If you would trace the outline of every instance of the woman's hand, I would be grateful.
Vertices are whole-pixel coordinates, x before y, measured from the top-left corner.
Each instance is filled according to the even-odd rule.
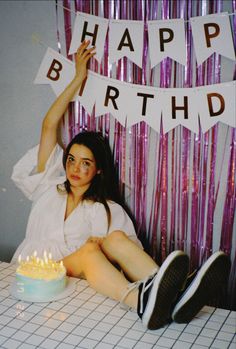
[[[87,64],[91,57],[92,57],[97,53],[93,50],[95,50],[95,47],[90,47],[92,48],[88,49],[87,48],[90,42],[89,40],[87,41],[83,41],[83,42],[78,49],[76,54],[75,61],[76,74],[75,78],[77,78],[81,81],[85,81],[84,80],[87,76]]]

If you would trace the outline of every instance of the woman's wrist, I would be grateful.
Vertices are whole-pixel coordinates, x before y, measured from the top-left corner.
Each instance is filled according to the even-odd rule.
[[[78,76],[75,76],[71,82],[71,83],[79,88],[82,84],[85,79],[86,78],[82,78]]]

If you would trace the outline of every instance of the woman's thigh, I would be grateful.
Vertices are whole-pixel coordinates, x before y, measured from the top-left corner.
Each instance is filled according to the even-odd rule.
[[[89,242],[91,241],[87,242],[77,250],[71,254],[63,258],[63,263],[67,271],[67,275],[73,277],[82,278],[80,279],[85,279],[85,271],[86,265],[88,262],[89,258],[92,253],[101,253],[101,250],[99,246],[96,242]]]

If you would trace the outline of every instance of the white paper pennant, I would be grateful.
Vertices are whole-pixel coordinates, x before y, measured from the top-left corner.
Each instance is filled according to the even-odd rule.
[[[99,79],[99,75],[95,73],[90,70],[88,70],[88,75],[84,86],[80,92],[77,96],[77,98],[81,104],[90,115],[91,115],[93,108],[95,103],[97,90],[97,86]]]
[[[159,97],[161,104],[162,111],[163,129],[164,133],[168,132],[172,129],[179,125],[182,125],[197,134],[199,128],[198,115],[198,110],[193,106],[195,105],[194,100],[196,98],[193,89],[189,88],[185,88],[181,89],[177,88],[173,89],[162,89],[157,90],[159,91]]]
[[[164,58],[169,57],[182,64],[186,66],[186,55],[185,36],[184,19],[173,19],[171,20],[162,20],[148,21],[148,28],[149,46],[150,54],[151,68],[152,68],[163,60]]]
[[[143,47],[144,23],[143,21],[114,20],[111,20],[109,24],[109,61],[112,63],[117,61],[121,58],[125,56],[127,57],[139,66],[142,67]]]
[[[107,19],[79,12],[77,12],[73,30],[72,38],[69,51],[69,54],[75,53],[83,40],[90,40],[90,44],[88,47],[96,46],[96,53],[94,57],[99,62],[101,62],[104,52],[104,47],[108,26],[109,21]]]
[[[127,95],[128,91],[126,83],[113,79],[100,76],[97,82],[96,107],[95,105],[95,115],[98,116],[108,113],[111,113],[124,127],[126,124],[126,118],[127,110],[126,112],[127,102]]]
[[[236,127],[236,109],[235,105],[236,87],[236,81],[200,87],[196,88],[197,96],[196,100],[198,105],[200,120],[203,133],[207,132],[209,129],[219,122],[224,123],[232,127]]]
[[[127,115],[127,128],[139,122],[144,121],[150,126],[158,132],[160,132],[160,125],[161,113],[159,97],[158,93],[158,89],[152,87],[139,85],[129,84],[129,101],[126,105]]]
[[[214,14],[206,16],[200,17],[196,17],[190,18],[191,25],[195,51],[197,61],[198,65],[202,64],[205,60],[215,52],[224,56],[230,59],[235,60],[235,54],[230,23],[229,17],[228,13],[223,13],[219,14]]]
[[[56,96],[59,96],[60,94],[72,80],[75,74],[75,67],[74,63],[60,54],[56,51],[50,48],[48,48],[44,57],[42,61],[34,82],[34,84],[50,84]]]

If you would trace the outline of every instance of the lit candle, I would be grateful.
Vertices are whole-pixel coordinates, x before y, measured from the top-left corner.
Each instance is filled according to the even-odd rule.
[[[50,251],[48,256],[49,258],[50,261],[52,259],[52,255]]]
[[[29,262],[29,256],[27,256],[26,259],[27,262]]]
[[[35,250],[33,254],[34,257],[38,256],[37,255],[37,251]]]

